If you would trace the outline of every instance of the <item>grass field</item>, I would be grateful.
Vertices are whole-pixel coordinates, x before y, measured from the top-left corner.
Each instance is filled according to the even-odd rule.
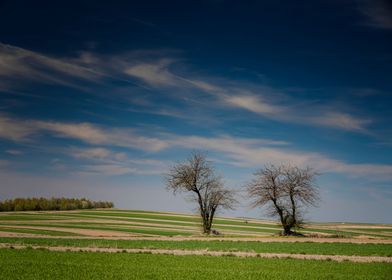
[[[27,245],[59,246],[78,247],[120,248],[130,248],[169,249],[192,250],[226,251],[233,252],[279,253],[289,253],[334,255],[377,256],[385,256],[392,257],[392,244],[364,244],[342,243],[327,243],[295,242],[291,243],[283,242],[268,242],[246,241],[229,241],[213,240],[209,241],[197,240],[184,240],[180,241],[174,240],[125,240],[91,239],[81,239],[25,238],[14,238],[4,237],[0,239],[0,243]]]
[[[392,272],[390,264],[380,263],[361,263],[322,261],[282,259],[242,258],[229,257],[183,256],[117,253],[111,254],[76,252],[53,252],[38,250],[21,250],[1,249],[0,254],[0,260],[2,271],[2,279],[234,279],[238,280],[245,279],[389,279]]]
[[[23,227],[31,229],[46,227],[48,231],[56,228],[58,232],[65,231],[71,232],[72,228],[96,230],[104,234],[105,231],[135,234],[146,236],[158,236],[162,235],[167,236],[175,235],[194,236],[200,235],[200,220],[198,216],[181,214],[139,211],[125,210],[109,210],[88,210],[48,213],[50,212],[8,213],[0,213],[0,228],[4,231],[5,225],[11,233],[13,226],[19,228]],[[260,221],[252,219],[228,218],[217,218],[213,227],[225,236],[240,236],[259,237],[272,236],[278,234],[281,230],[278,224],[268,221]],[[358,236],[392,238],[392,225],[373,225],[337,224],[327,223],[325,224],[313,224],[301,231],[306,234],[315,234],[329,236],[341,236],[354,237]]]
[[[130,210],[106,210],[0,213],[0,266],[2,279],[179,279],[200,279],[210,277],[221,279],[388,279],[392,273],[392,225],[328,223],[311,224],[301,232],[311,237],[304,238],[279,237],[280,227],[275,222],[252,219],[218,217],[214,226],[221,234],[217,236],[205,236],[200,233],[200,218],[196,215]],[[117,251],[136,249],[148,250],[149,254],[132,252],[122,253],[109,253],[113,248]],[[208,256],[206,252],[223,252],[234,256]],[[289,254],[278,259],[268,254]],[[311,259],[293,259],[295,255],[306,256]],[[238,257],[236,253],[249,253],[246,258]],[[102,252],[85,252],[100,248]],[[318,260],[316,256],[324,256],[324,260]],[[350,261],[338,262],[343,257]],[[355,262],[355,258],[362,258],[360,263]],[[182,255],[177,252],[186,252],[191,255]],[[78,252],[66,252],[69,249]],[[66,250],[61,252],[51,250]]]

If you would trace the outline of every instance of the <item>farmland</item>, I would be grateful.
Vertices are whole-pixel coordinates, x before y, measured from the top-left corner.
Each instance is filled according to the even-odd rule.
[[[200,220],[198,216],[185,214],[154,212],[130,210],[81,210],[77,211],[35,212],[8,212],[0,213],[0,231],[11,233],[23,229],[41,230],[54,231],[60,233],[71,233],[82,236],[118,237],[137,236],[142,237],[165,236],[200,236]],[[319,223],[310,225],[300,232],[307,234],[328,237],[336,237],[387,238],[392,238],[392,225],[376,225],[335,223]],[[259,237],[269,237],[277,235],[281,230],[278,224],[270,221],[262,221],[254,219],[238,218],[225,218],[219,217],[214,220],[214,229],[218,230],[224,237],[252,238]]]
[[[241,259],[233,257],[183,256],[141,254],[130,254],[124,253],[112,254],[69,252],[52,252],[37,250],[27,250],[19,251],[7,249],[0,251],[3,273],[3,279],[65,279],[65,277],[75,279],[264,279],[312,279],[322,279],[327,275],[333,279],[347,279],[345,275],[350,275],[350,279],[388,279],[391,271],[390,264],[380,263],[374,263],[358,264],[349,262],[337,263],[330,261],[325,262],[308,260],[304,261],[288,259],[267,259],[251,258]]]
[[[387,279],[392,271],[392,225],[325,223],[310,224],[301,231],[306,237],[279,237],[280,227],[272,221],[243,218],[230,218],[218,217],[215,221],[214,228],[220,235],[208,236],[201,234],[199,217],[187,214],[155,212],[131,210],[104,209],[46,212],[8,212],[0,213],[0,249],[2,273],[2,279],[32,279],[75,278],[138,279],[198,279],[202,277],[216,277],[220,279],[256,279],[263,277],[270,279],[342,279],[347,275],[353,275],[351,279]]]

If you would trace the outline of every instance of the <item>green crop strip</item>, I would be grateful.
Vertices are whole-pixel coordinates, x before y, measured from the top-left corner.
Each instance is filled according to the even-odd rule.
[[[68,218],[63,216],[57,215],[52,215],[34,214],[26,214],[22,215],[0,215],[0,221],[16,221],[35,220],[45,220],[64,219],[70,219],[68,216]]]
[[[193,227],[199,227],[201,223],[191,223],[180,221],[158,220],[160,221],[154,220],[150,220],[146,218],[142,219],[136,219],[134,220],[131,218],[108,217],[100,216],[99,219],[109,220],[122,221],[127,221],[125,222],[130,223],[134,222],[136,226],[139,223],[148,223],[150,227],[158,224],[160,228],[166,225],[180,226]],[[252,226],[248,224],[241,224],[241,226],[237,226],[223,225],[218,223],[214,223],[214,228],[219,229],[223,231],[229,230],[244,231],[248,231],[268,233],[276,233],[280,231],[280,228],[272,229],[276,226],[272,226],[272,228],[269,228],[270,225],[263,225],[259,224],[256,226]],[[83,218],[93,218],[93,217],[86,215],[79,214],[78,217]],[[77,215],[72,215],[75,216]],[[127,224],[122,224],[125,225]]]
[[[97,239],[77,239],[27,238],[14,238],[4,237],[0,239],[0,243],[7,243],[25,245],[54,246],[93,247],[116,248],[138,248],[161,249],[171,249],[194,250],[227,251],[253,252],[260,253],[281,253],[304,254],[344,255],[373,256],[392,256],[392,244],[365,244],[343,243],[324,243],[302,242],[267,242],[245,241],[220,241],[216,240],[204,241],[187,240],[183,241],[169,241],[147,240],[119,240]]]
[[[80,236],[80,234],[70,233],[71,232],[58,231],[44,230],[36,229],[18,228],[4,227],[0,227],[0,231],[5,232],[18,233],[37,234],[55,236]]]
[[[126,226],[142,226],[146,228],[168,228],[162,235],[184,235],[185,230],[182,230],[181,226],[196,230],[200,227],[200,218],[196,216],[189,216],[178,214],[143,211],[131,210],[81,210],[76,211],[53,213],[46,212],[26,213],[7,213],[0,216],[0,224],[8,226],[7,221],[19,222],[34,221],[41,221],[57,219],[61,221],[63,225],[68,221],[79,219],[89,220],[92,219],[101,219],[102,222],[95,222],[93,226],[98,226],[104,230],[115,226],[115,224],[104,222],[105,220],[122,221],[135,224],[118,224],[120,229],[116,228],[115,230],[122,231],[129,231]],[[277,224],[257,223],[242,219],[236,218],[232,219],[226,218],[216,218],[213,227],[223,233],[233,231],[249,235],[254,235],[260,233],[264,235],[275,234],[281,231],[281,227]],[[357,228],[349,228],[345,229],[341,228],[333,229],[321,228],[321,226],[328,225],[332,227],[334,224],[311,224],[306,228],[299,231],[305,233],[325,233],[338,236],[351,237],[365,234],[374,237],[392,238],[387,232],[391,232],[392,228],[381,229],[367,228],[363,229]],[[168,225],[179,226],[176,233],[170,229],[170,231]],[[148,225],[141,225],[137,223],[148,223]],[[149,232],[148,234],[158,234],[155,232]],[[74,227],[76,223],[69,224]],[[132,232],[138,232],[133,229]]]
[[[137,212],[133,213],[112,213],[109,211],[82,211],[74,214],[70,212],[70,215],[86,214],[96,216],[105,216],[124,217],[139,218],[154,219],[161,220],[178,221],[200,223],[200,217],[189,217],[185,216],[173,215],[168,214],[167,216],[163,215],[152,214],[140,213]],[[214,224],[219,225],[217,224],[238,225],[268,227],[274,227],[279,228],[279,226],[273,224],[251,223],[246,223],[245,220],[241,222],[242,221],[237,221],[226,219],[222,219],[216,218],[214,220]]]
[[[349,279],[390,279],[392,265],[383,263],[362,263],[304,260],[282,259],[244,258],[200,256],[184,256],[141,254],[117,253],[112,254],[104,253],[70,252],[53,252],[42,250],[22,250],[0,249],[0,258],[1,276],[3,280],[12,279],[114,279],[118,280],[125,279],[218,279],[233,279],[237,280],[248,279],[269,279],[273,280],[298,279]]]
[[[29,224],[23,223],[25,224],[17,224],[23,226],[37,226],[37,227],[41,226],[48,227],[65,228],[86,229],[97,230],[101,230],[105,231],[105,230],[121,232],[134,233],[138,233],[150,235],[155,235],[170,236],[181,235],[188,236],[193,234],[188,232],[183,232],[175,230],[173,231],[157,230],[146,228],[145,229],[141,228],[126,228],[110,227],[104,224],[90,225],[88,223],[82,224],[62,224],[58,223],[48,224]]]

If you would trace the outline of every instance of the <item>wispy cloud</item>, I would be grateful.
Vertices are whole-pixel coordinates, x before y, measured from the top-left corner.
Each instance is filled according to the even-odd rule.
[[[127,153],[121,152],[117,152],[107,148],[98,147],[94,148],[81,148],[73,147],[66,150],[65,154],[74,157],[75,159],[82,160],[76,168],[76,173],[86,175],[123,175],[127,174],[148,175],[162,175],[167,169],[167,164],[160,160],[148,159],[138,159],[130,158]]]
[[[126,166],[124,166],[116,164],[96,164],[94,165],[87,165],[81,168],[77,173],[81,175],[97,175],[95,174],[104,175],[118,175],[133,174],[137,173],[137,169]]]
[[[208,138],[204,137],[193,136],[191,137],[179,137],[172,141],[174,145],[181,146],[190,149],[197,149],[208,150],[218,152],[224,157],[230,159],[225,161],[226,163],[242,167],[253,168],[258,168],[269,163],[279,164],[288,162],[300,166],[310,166],[323,173],[338,173],[350,176],[365,178],[369,178],[370,175],[373,180],[392,180],[392,165],[383,164],[353,163],[349,163],[342,160],[334,159],[322,154],[314,152],[306,152],[294,149],[278,143],[274,143],[274,141],[268,142],[259,141],[255,139],[246,139],[227,137]]]
[[[65,123],[46,121],[26,120],[28,121],[6,117],[0,117],[0,137],[8,140],[17,141],[32,141],[36,135],[41,134],[48,131],[52,137],[76,139],[89,144],[98,145],[110,145],[138,149],[148,151],[157,151],[167,147],[167,143],[157,138],[141,136],[134,129],[126,128],[112,128],[86,123]]]
[[[300,100],[291,97],[284,91],[267,86],[244,81],[239,82],[216,76],[205,76],[195,75],[190,66],[184,66],[180,60],[166,55],[166,52],[136,51],[122,54],[108,55],[100,55],[82,51],[78,57],[70,58],[55,58],[20,48],[0,43],[0,88],[5,88],[28,81],[33,81],[47,83],[57,83],[63,85],[82,88],[86,85],[77,81],[101,82],[105,79],[119,80],[143,87],[143,83],[157,91],[163,90],[167,98],[182,100],[194,109],[204,105],[206,110],[215,111],[220,109],[242,110],[274,120],[281,122],[327,127],[354,132],[368,132],[367,128],[371,120],[352,115],[348,110],[342,112],[324,105],[303,106]],[[177,117],[187,115],[176,112]],[[63,127],[62,129],[72,133],[69,128]],[[164,113],[161,108],[160,112]]]
[[[155,86],[175,86],[182,82],[177,76],[170,72],[168,68],[173,62],[171,59],[162,59],[152,62],[145,62],[139,63],[128,67],[123,71],[127,74],[140,79],[149,84]]]
[[[74,81],[76,80],[92,81],[96,82],[101,78],[102,74],[75,61],[75,60],[68,58],[55,58],[35,52],[21,48],[1,43],[0,44],[0,68],[1,88],[10,88],[20,84],[20,80],[25,82],[30,81],[38,81],[42,83],[60,84],[62,85],[80,88],[82,86]]]
[[[23,154],[23,152],[19,150],[6,150],[5,153],[15,156],[18,156]]]
[[[137,175],[161,175],[168,171],[167,170],[166,166],[160,167],[162,166],[140,165],[131,164],[123,163],[120,164],[116,163],[110,163],[108,164],[89,164],[81,166],[76,173],[82,175],[107,175],[111,176],[120,175],[132,174]]]
[[[230,96],[225,99],[227,103],[239,108],[243,108],[244,109],[258,114],[269,115],[275,115],[284,113],[286,111],[285,108],[278,106],[273,105],[263,101],[262,98],[254,95],[244,95],[240,96]]]
[[[222,102],[228,106],[246,110],[255,113],[271,117],[279,115],[285,112],[288,109],[282,105],[274,104],[272,101],[265,98],[266,94],[271,95],[277,93],[270,88],[263,86],[257,86],[257,93],[250,89],[251,85],[241,84],[241,85],[230,82],[226,80],[221,81],[222,85],[214,84],[210,82],[199,80],[194,80],[188,79],[187,81],[195,87],[211,94],[218,98]]]
[[[96,148],[71,148],[67,150],[67,153],[78,159],[96,159],[94,160],[106,159],[110,158],[115,159],[121,159],[127,156],[123,153],[115,153],[108,149],[106,148],[98,147]]]
[[[100,86],[104,85],[113,86],[110,82],[120,82],[130,84],[133,86],[143,87],[142,83],[137,83],[135,79],[129,79],[130,75],[150,83],[154,83],[161,86],[165,84],[175,83],[176,78],[170,71],[165,70],[173,62],[171,58],[160,58],[163,54],[175,53],[174,51],[166,50],[155,51],[137,50],[115,54],[100,54],[87,51],[79,51],[75,56],[57,57],[0,42],[0,90],[8,92],[13,92],[17,89],[22,88],[32,82],[43,84],[55,84],[78,89],[87,92],[91,91],[94,86]],[[154,62],[140,62],[140,57],[144,57],[155,58]]]
[[[61,137],[77,139],[90,144],[100,144],[109,145],[139,149],[149,151],[158,151],[167,147],[167,143],[156,138],[141,136],[134,129],[126,128],[109,128],[87,123],[70,123],[48,122],[34,122],[35,127],[38,129],[45,130],[53,133],[54,137]]]
[[[366,164],[350,163],[340,160],[334,159],[319,153],[305,152],[290,148],[286,142],[263,139],[249,139],[226,136],[212,137],[165,135],[166,138],[161,140],[167,143],[167,148],[177,149],[178,148],[207,150],[217,153],[220,158],[225,159],[221,162],[228,164],[245,168],[258,168],[268,163],[273,163],[277,164],[289,162],[296,165],[303,166],[311,166],[317,170],[326,173],[338,173],[354,177],[369,177],[375,181],[392,180],[392,165],[382,164]],[[159,160],[143,159],[130,159],[126,153],[113,152],[112,150],[105,148],[72,148],[66,153],[76,158],[88,160],[90,164],[82,165],[80,172],[87,174],[95,174],[99,173],[109,175],[134,174],[162,174],[167,168],[168,164]]]
[[[288,162],[302,166],[311,166],[322,172],[338,173],[358,177],[372,177],[377,180],[392,180],[392,165],[363,163],[350,163],[338,159],[334,159],[322,154],[314,152],[307,152],[294,149],[288,142],[265,139],[240,138],[227,135],[211,137],[199,136],[185,136],[158,132],[148,137],[143,134],[147,132],[125,127],[110,128],[89,123],[66,123],[30,120],[19,120],[8,117],[0,123],[3,127],[2,132],[7,131],[2,136],[13,141],[32,141],[35,137],[43,137],[47,132],[53,137],[73,139],[95,146],[87,149],[71,149],[66,153],[78,159],[84,159],[94,161],[94,165],[89,165],[85,169],[96,172],[105,170],[114,172],[115,167],[119,167],[118,174],[125,172],[130,173],[149,173],[151,169],[156,174],[156,168],[134,169],[128,169],[131,163],[139,166],[144,164],[150,166],[155,164],[162,167],[161,163],[149,160],[129,159],[125,153],[109,151],[108,147],[120,147],[153,153],[168,149],[176,149],[180,148],[188,150],[199,149],[215,152],[229,164],[249,168],[259,167],[267,163],[281,163]],[[4,128],[18,127],[17,132],[10,133]],[[103,145],[108,148],[99,147]]]
[[[285,93],[267,86],[259,85],[252,83],[230,81],[226,79],[214,77],[205,78],[182,75],[173,72],[170,68],[174,68],[175,60],[165,59],[167,60],[159,60],[155,62],[141,63],[132,67],[133,71],[126,71],[126,73],[141,80],[151,86],[157,87],[161,86],[168,87],[172,87],[189,93],[190,88],[209,94],[209,101],[206,103],[211,103],[211,98],[220,106],[244,110],[264,117],[282,122],[295,123],[305,125],[321,126],[350,131],[367,133],[367,125],[371,123],[371,119],[364,119],[353,115],[348,112],[342,112],[335,109],[313,104],[311,106],[303,105],[300,100],[293,99]]]
[[[32,127],[28,124],[30,123],[24,121],[15,119],[5,116],[0,115],[0,138],[1,138],[14,141],[25,141],[29,139],[35,132],[36,130]]]
[[[392,29],[392,2],[387,0],[359,0],[359,11],[365,16],[367,20],[366,24],[372,27],[386,29]]]
[[[372,122],[370,119],[365,119],[357,118],[347,113],[341,112],[327,111],[321,116],[317,116],[313,117],[312,121],[316,124],[334,127],[339,128],[346,130],[352,131],[365,132],[367,131],[366,126]]]

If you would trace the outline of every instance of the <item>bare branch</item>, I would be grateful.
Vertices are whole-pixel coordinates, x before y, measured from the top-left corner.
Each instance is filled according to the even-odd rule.
[[[204,154],[194,152],[185,162],[174,165],[170,170],[166,177],[166,185],[168,189],[173,191],[174,194],[178,192],[187,192],[192,194],[192,196],[198,203],[199,208],[203,223],[203,229],[204,233],[209,233],[211,229],[213,218],[218,209],[233,209],[236,202],[233,191],[224,188],[222,178],[216,175],[213,167],[206,159]]]
[[[317,187],[315,183],[315,178],[318,174],[308,167],[303,169],[295,166],[287,165],[273,166],[275,165],[268,165],[254,174],[254,178],[247,186],[248,195],[252,200],[251,207],[268,206],[268,214],[272,216],[278,216],[284,230],[285,235],[291,234],[291,228],[296,227],[300,227],[303,223],[302,211],[305,206],[315,206],[319,199],[319,195]]]

